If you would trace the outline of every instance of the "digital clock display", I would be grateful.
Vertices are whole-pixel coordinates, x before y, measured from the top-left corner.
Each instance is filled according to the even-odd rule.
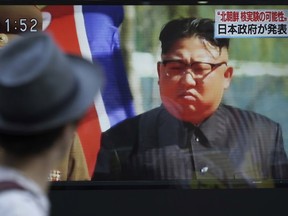
[[[35,18],[28,18],[30,19],[25,18],[13,19],[8,18],[3,21],[5,22],[1,24],[2,28],[4,28],[5,29],[0,29],[0,31],[8,33],[19,32],[37,32],[38,30],[37,25],[38,27],[38,20]]]

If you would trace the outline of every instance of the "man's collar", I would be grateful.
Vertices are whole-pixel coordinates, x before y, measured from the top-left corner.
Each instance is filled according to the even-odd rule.
[[[189,128],[193,130],[196,128],[199,128],[208,141],[210,146],[214,146],[212,145],[215,144],[220,148],[219,144],[221,144],[225,135],[227,127],[227,114],[225,111],[224,105],[220,104],[220,105],[214,113],[203,122],[199,125],[195,125],[191,123],[186,122],[182,122],[184,128]],[[173,116],[165,109],[163,105],[160,106],[168,113],[165,115],[167,118],[167,115],[171,116],[171,117],[176,119],[174,116]],[[178,118],[177,121],[181,122]]]
[[[225,134],[224,136],[227,126],[227,113],[226,113],[223,105],[221,103],[220,105],[217,109],[214,114],[213,114],[202,123],[201,124],[199,127],[202,132],[206,137],[209,141],[210,144],[213,145],[213,143],[217,143],[217,147],[219,144],[220,143],[222,143],[221,140],[223,141]]]

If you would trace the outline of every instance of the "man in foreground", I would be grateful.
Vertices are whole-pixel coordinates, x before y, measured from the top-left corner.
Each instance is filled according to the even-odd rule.
[[[173,20],[167,23],[162,30],[159,37],[162,47],[161,61],[157,66],[160,93],[162,102],[161,106],[138,116],[127,120],[108,130],[102,136],[102,143],[97,162],[93,180],[189,180],[208,180],[225,187],[233,187],[230,180],[239,180],[251,186],[258,180],[288,179],[288,161],[284,149],[280,125],[261,115],[222,104],[221,101],[225,90],[229,87],[233,74],[233,68],[228,65],[228,57],[229,39],[214,39],[214,21],[209,19],[186,18]]]
[[[14,40],[20,37],[24,32],[37,31],[39,32],[42,31],[43,25],[43,20],[41,12],[39,8],[34,5],[0,5],[0,49],[10,43]],[[78,181],[89,180],[91,179],[89,174],[85,156],[82,148],[82,144],[77,133],[76,132],[73,140],[72,138],[72,142],[69,149],[66,154],[58,165],[51,170],[49,180],[54,181]],[[9,32],[6,25],[5,20],[9,20],[10,24],[14,24],[9,27]],[[12,26],[18,24],[21,19],[21,28]],[[28,26],[24,29],[25,24]]]
[[[32,216],[49,214],[49,204],[46,193],[49,187],[48,178],[50,170],[60,162],[72,143],[77,124],[92,103],[96,93],[99,89],[101,77],[99,68],[79,57],[63,54],[48,35],[43,33],[32,33],[15,40],[0,50],[0,147],[2,151],[0,166],[0,215],[27,215]]]

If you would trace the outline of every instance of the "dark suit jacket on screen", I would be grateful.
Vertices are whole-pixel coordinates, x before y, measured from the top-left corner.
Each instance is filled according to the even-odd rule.
[[[268,179],[288,179],[288,163],[283,144],[282,132],[279,124],[261,115],[225,105],[220,105],[216,112],[198,127],[178,120],[169,114],[163,106],[157,108],[122,122],[103,133],[101,147],[99,152],[93,180],[181,180],[204,179],[229,180],[238,179],[249,181]]]

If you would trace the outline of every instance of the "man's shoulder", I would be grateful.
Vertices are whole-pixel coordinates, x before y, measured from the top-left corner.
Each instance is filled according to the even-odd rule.
[[[133,133],[137,133],[139,126],[140,119],[146,118],[144,119],[154,119],[159,112],[162,108],[161,107],[157,107],[157,108],[152,109],[143,113],[130,118],[128,118],[111,127],[110,129],[106,130],[103,134],[111,134],[115,135],[124,136],[128,133],[130,134]]]
[[[244,122],[249,123],[253,122],[255,124],[263,124],[278,125],[278,123],[266,116],[262,114],[252,111],[236,107],[230,105],[226,105],[222,104],[220,108],[227,118],[238,120],[239,122],[246,121]]]
[[[45,216],[47,212],[39,204],[38,200],[30,193],[32,192],[21,190],[7,190],[9,191],[4,191],[0,193],[0,215],[18,215]]]

